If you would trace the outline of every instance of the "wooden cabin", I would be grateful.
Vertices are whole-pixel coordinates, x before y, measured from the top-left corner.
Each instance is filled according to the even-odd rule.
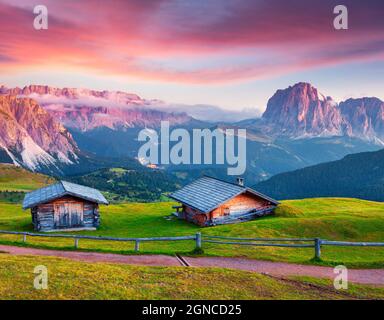
[[[99,226],[100,222],[99,204],[108,204],[108,202],[99,190],[64,181],[27,193],[23,202],[23,210],[31,208],[32,222],[35,230],[44,232],[65,230],[69,231],[76,230],[94,230]]]
[[[174,207],[177,211],[175,214],[181,219],[185,219],[201,226],[210,226],[220,224],[242,222],[272,213],[278,204],[276,200],[245,186],[243,179],[239,178],[237,183],[232,183],[206,176],[204,176],[168,196],[182,204]]]

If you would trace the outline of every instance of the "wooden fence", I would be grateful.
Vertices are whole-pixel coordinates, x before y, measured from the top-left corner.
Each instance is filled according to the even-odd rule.
[[[40,233],[22,232],[10,231],[6,231],[0,230],[0,234],[19,235],[23,235],[23,242],[27,242],[27,236],[36,237],[61,238],[70,238],[74,240],[74,247],[77,248],[79,247],[79,240],[82,239],[95,240],[110,241],[133,242],[135,243],[135,251],[139,251],[141,242],[158,241],[175,241],[194,240],[196,244],[196,248],[201,248],[202,243],[201,238],[201,234],[199,233],[189,236],[163,237],[157,237],[135,238],[128,238],[108,237],[98,236],[78,235],[62,234]]]
[[[317,238],[244,238],[217,236],[205,235],[198,234],[187,236],[165,237],[128,238],[107,237],[99,236],[61,234],[41,233],[6,231],[0,230],[0,234],[19,235],[23,235],[23,242],[27,242],[27,236],[36,237],[63,238],[70,238],[74,240],[74,247],[79,249],[79,239],[110,241],[134,242],[135,246],[135,251],[140,251],[140,242],[161,241],[180,241],[191,240],[195,241],[195,246],[198,250],[202,248],[203,243],[207,243],[229,245],[243,245],[265,247],[276,247],[299,248],[314,248],[314,257],[320,259],[321,257],[321,246],[352,246],[373,247],[384,246],[384,242],[357,242],[333,241]]]
[[[259,246],[276,247],[303,248],[314,248],[314,254],[315,258],[320,259],[321,257],[321,247],[326,245],[333,246],[354,246],[371,247],[384,246],[384,242],[357,242],[337,241],[333,241],[317,238],[240,238],[219,236],[215,236],[203,235],[203,243],[209,243],[222,244]],[[293,243],[275,243],[277,242],[295,242]]]

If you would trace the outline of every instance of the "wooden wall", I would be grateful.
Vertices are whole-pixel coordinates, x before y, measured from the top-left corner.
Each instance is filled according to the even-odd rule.
[[[208,215],[201,212],[197,210],[187,206],[183,205],[183,209],[184,217],[185,219],[199,225],[204,226],[206,223],[208,219]]]
[[[246,192],[235,197],[211,212],[210,217],[211,219],[226,215],[225,212],[229,210],[229,215],[234,215],[247,212],[253,209],[260,208],[265,206],[270,203],[266,200],[250,193]]]
[[[270,204],[268,201],[251,193],[247,192],[242,194],[235,197],[211,212],[206,214],[185,205],[183,205],[183,211],[182,209],[183,218],[201,226],[209,225],[209,222],[213,219],[218,218],[225,215],[226,212],[229,212],[229,215],[234,215],[248,212],[254,209],[262,208]]]
[[[31,209],[32,218],[32,222],[35,230],[40,231],[48,231],[52,230],[57,229],[57,207],[65,203],[76,204],[82,207],[82,223],[81,227],[98,227],[100,224],[100,217],[98,204],[87,201],[74,197],[66,196],[47,203],[38,205],[38,206]],[[72,228],[70,225],[68,228]]]

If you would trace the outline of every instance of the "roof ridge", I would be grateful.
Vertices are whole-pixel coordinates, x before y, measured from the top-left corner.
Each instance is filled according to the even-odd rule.
[[[58,181],[60,182],[64,189],[64,190],[68,192],[68,189],[66,189],[65,184],[66,184],[82,187],[82,188],[94,190],[100,192],[99,190],[93,187],[88,186],[76,183],[69,181],[63,180]]]
[[[245,188],[244,189],[248,187],[244,185],[243,186],[238,184],[234,182],[230,182],[223,179],[214,177],[204,174],[203,177],[211,178],[212,179],[223,182],[229,184],[237,186],[241,188]]]
[[[254,193],[270,201],[271,202],[278,204],[279,204],[279,201],[275,200],[275,199],[268,196],[263,193],[256,190],[250,187],[246,187],[246,191],[248,191],[252,193]]]
[[[56,184],[61,184],[62,188],[63,186],[64,191],[67,191],[63,183],[63,180],[58,180],[60,181]]]

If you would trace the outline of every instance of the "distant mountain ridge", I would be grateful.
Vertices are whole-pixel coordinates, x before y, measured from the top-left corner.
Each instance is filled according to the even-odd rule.
[[[129,165],[135,167],[137,151],[141,144],[137,139],[138,133],[142,128],[158,128],[162,120],[169,121],[172,127],[184,128],[190,131],[194,128],[247,128],[247,168],[246,177],[249,183],[255,183],[282,172],[289,171],[327,161],[337,160],[350,153],[376,150],[383,144],[383,102],[376,98],[349,99],[338,104],[333,99],[322,94],[309,83],[299,83],[286,89],[277,91],[268,102],[267,108],[261,118],[229,122],[206,122],[197,120],[185,112],[165,111],[161,101],[144,99],[132,93],[70,88],[57,88],[39,85],[32,85],[21,88],[8,88],[0,85],[0,96],[27,102],[35,107],[35,114],[45,114],[36,120],[34,115],[20,116],[34,121],[17,122],[8,129],[0,132],[0,143],[4,146],[0,150],[0,161],[16,163],[35,171],[79,174],[104,167]],[[12,129],[21,126],[29,137],[16,142],[15,137],[23,134],[12,134]],[[10,114],[4,97],[0,102],[0,109],[5,114]],[[170,165],[166,169],[179,171],[180,167]],[[29,114],[27,106],[21,113]],[[186,165],[181,168],[192,172]]]
[[[57,88],[39,85],[31,85],[23,88],[7,88],[3,86],[0,88],[0,92],[18,96],[31,98],[35,100],[56,119],[68,128],[77,129],[81,131],[86,131],[101,127],[119,130],[135,127],[157,127],[161,121],[168,121],[173,125],[186,123],[195,120],[184,112],[167,112],[156,109],[156,106],[163,104],[158,100],[145,100],[134,94],[118,91],[99,91],[86,89],[68,88]]]
[[[384,102],[374,97],[367,97],[356,99],[350,99],[338,103],[328,96],[324,95],[309,83],[301,82],[284,89],[279,89],[268,101],[266,109],[260,119],[241,121],[239,125],[246,124],[259,129],[269,135],[289,137],[293,139],[304,138],[341,136],[353,137],[384,145]],[[168,120],[172,125],[184,126],[189,123],[200,126],[199,122],[185,112],[176,112],[175,109],[164,108],[164,102],[157,100],[146,100],[135,94],[118,91],[102,91],[72,88],[57,88],[39,85],[30,85],[22,88],[12,88],[0,87],[0,92],[34,99],[45,109],[66,127],[83,131],[87,131],[102,127],[118,130],[139,127],[158,127],[160,121]]]
[[[327,97],[322,94],[309,83],[298,83],[283,90],[279,90],[269,99],[266,110],[263,115],[261,121],[258,125],[264,127],[267,132],[281,136],[287,136],[291,138],[304,138],[338,136],[347,136],[375,142],[384,146],[384,102],[377,98],[373,97],[368,97],[356,99],[351,98],[345,101],[338,103],[328,96]]]

